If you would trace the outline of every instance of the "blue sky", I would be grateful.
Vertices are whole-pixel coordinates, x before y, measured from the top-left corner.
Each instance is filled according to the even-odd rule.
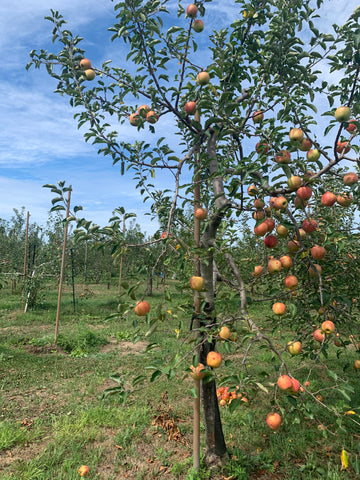
[[[122,54],[119,42],[111,43],[107,28],[114,23],[113,7],[115,3],[108,0],[15,0],[0,4],[0,44],[2,63],[0,82],[0,105],[1,109],[0,128],[0,218],[9,219],[13,213],[13,208],[20,209],[23,205],[30,213],[32,221],[41,225],[46,223],[51,202],[51,193],[41,186],[46,183],[56,183],[60,180],[64,180],[73,187],[73,204],[82,205],[84,209],[83,216],[100,225],[105,225],[116,207],[124,206],[127,212],[135,212],[143,231],[152,233],[159,227],[150,221],[150,217],[144,215],[150,205],[143,203],[130,174],[121,177],[118,166],[112,166],[111,159],[97,155],[95,146],[85,143],[73,117],[75,112],[69,105],[67,99],[53,93],[57,83],[48,76],[45,70],[25,70],[31,49],[51,49],[51,24],[43,19],[53,8],[63,14],[71,31],[83,37],[82,48],[86,49],[87,55],[97,65],[112,58],[114,66]],[[324,29],[330,31],[330,24],[345,22],[356,6],[353,1],[328,0],[322,9],[321,22],[329,27]],[[226,23],[235,19],[237,10],[230,1],[217,0],[207,5],[206,30],[210,31],[222,21]],[[125,124],[121,129],[121,133],[129,142],[138,139],[138,130]],[[159,122],[156,133],[159,137],[169,133],[169,124]],[[174,25],[179,21],[175,14],[175,1],[170,1],[169,6],[174,13]],[[168,186],[165,180],[160,178],[160,187]]]

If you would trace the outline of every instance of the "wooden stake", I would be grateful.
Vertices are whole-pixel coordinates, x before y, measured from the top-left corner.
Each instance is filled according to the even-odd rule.
[[[193,468],[195,472],[200,470],[200,380],[194,380],[194,384],[197,394],[196,398],[194,398],[193,409]],[[200,205],[200,164],[199,153],[196,153],[195,161],[194,184],[195,182],[194,193],[194,212]],[[193,327],[195,331],[195,335],[198,336],[199,323],[198,316],[200,313],[200,295],[198,291],[194,291],[194,318]],[[200,241],[200,220],[194,216],[194,247],[199,249]],[[199,257],[196,253],[194,256],[194,276],[200,276],[200,262]]]
[[[27,268],[27,263],[28,245],[28,241],[29,223],[29,219],[30,215],[28,210],[27,215],[26,229],[25,236],[25,244],[24,259],[23,278],[23,295],[25,291],[26,278]]]
[[[56,322],[55,329],[54,344],[57,345],[57,340],[59,328],[60,311],[61,303],[62,290],[64,271],[65,264],[66,248],[67,237],[68,227],[68,222],[66,221],[64,231],[64,236],[62,252],[61,267],[59,283],[58,299],[57,306]],[[70,209],[71,187],[69,187],[68,194],[66,209],[66,220],[69,216]]]

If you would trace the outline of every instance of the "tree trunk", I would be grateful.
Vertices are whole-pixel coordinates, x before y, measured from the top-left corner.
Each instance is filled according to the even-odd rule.
[[[216,323],[215,308],[214,258],[213,253],[215,245],[216,233],[227,210],[229,203],[224,194],[223,181],[222,176],[215,176],[218,171],[218,163],[216,153],[216,145],[217,137],[214,131],[208,141],[207,153],[209,158],[209,169],[212,176],[212,185],[215,202],[215,210],[212,216],[208,221],[206,229],[201,238],[201,247],[206,254],[203,262],[201,262],[201,275],[205,280],[204,293],[205,302],[204,311],[206,315],[206,327],[210,328]],[[205,437],[206,447],[204,460],[207,465],[217,465],[222,463],[222,459],[226,454],[226,445],[223,433],[216,391],[216,384],[214,380],[207,383],[201,383],[201,396],[203,411],[205,430]],[[200,353],[200,362],[206,364],[207,353],[215,349],[215,341],[211,342],[203,341]]]

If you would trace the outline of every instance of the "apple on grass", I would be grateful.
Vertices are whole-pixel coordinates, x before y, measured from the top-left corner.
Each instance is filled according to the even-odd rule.
[[[87,476],[90,470],[88,466],[86,465],[81,465],[83,466],[79,467],[78,472],[80,475],[80,477],[84,477]]]
[[[214,351],[210,351],[207,356],[207,365],[213,368],[219,368],[222,362],[222,355],[219,353]]]
[[[274,412],[269,412],[266,418],[266,423],[269,428],[274,431],[280,430],[279,429],[281,425],[281,417],[278,413]]]

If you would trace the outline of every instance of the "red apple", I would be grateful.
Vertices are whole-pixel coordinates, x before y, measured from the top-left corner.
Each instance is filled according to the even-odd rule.
[[[261,275],[263,271],[263,267],[260,265],[254,267],[254,272],[251,274],[256,277],[257,277]]]
[[[282,267],[281,261],[273,258],[268,261],[268,269],[269,273],[276,273],[281,271]]]
[[[285,374],[283,375],[282,375],[278,378],[277,383],[278,386],[281,390],[286,391],[290,390],[292,387],[292,378]]]
[[[338,141],[337,144],[336,149],[337,153],[342,154],[348,153],[349,152],[351,148],[349,143],[346,141]]]
[[[268,226],[265,222],[265,221],[261,223],[261,224],[254,228],[254,232],[257,237],[261,237],[265,235],[268,231]]]
[[[307,160],[311,162],[317,161],[320,157],[320,152],[316,149],[312,149],[307,152]]]
[[[345,195],[338,195],[337,198],[337,202],[340,206],[347,207],[352,203],[353,198],[351,194],[347,194]]]
[[[201,71],[203,72],[199,72],[197,76],[197,83],[202,86],[203,86],[207,85],[210,81],[210,75],[205,71]]]
[[[150,303],[145,300],[137,302],[137,303],[134,309],[135,314],[138,316],[146,316],[147,312],[148,314],[150,310]]]
[[[313,219],[308,219],[308,218],[304,220],[302,224],[302,229],[307,233],[311,233],[315,232],[318,227],[318,223]]]
[[[155,124],[158,120],[159,116],[153,111],[151,110],[147,113],[146,118],[147,122],[152,123],[150,124]]]
[[[270,414],[269,412],[266,418],[266,423],[269,428],[274,431],[280,430],[279,429],[281,425],[281,417],[278,413],[274,412],[271,412]]]
[[[316,259],[322,259],[324,258],[326,254],[326,250],[324,247],[317,245],[316,245],[311,248],[311,256]]]
[[[186,102],[184,106],[184,111],[185,109],[186,114],[191,115],[193,115],[195,113],[196,109],[196,102],[194,101],[188,101],[190,102]]]
[[[284,210],[287,208],[288,204],[288,203],[287,199],[283,196],[278,196],[280,197],[275,197],[274,205],[275,209],[280,210]]]
[[[354,172],[350,172],[346,174],[345,174],[343,178],[343,181],[345,185],[350,186],[358,182],[358,175]]]
[[[149,106],[147,105],[141,105],[137,110],[137,112],[141,117],[145,119],[148,113],[151,110]]]
[[[129,117],[129,121],[132,126],[136,126],[140,125],[141,121],[141,119],[140,115],[136,112],[134,113],[132,113]]]
[[[296,194],[301,200],[308,200],[311,198],[312,194],[312,190],[310,187],[306,186],[301,186],[303,187],[298,188]]]
[[[219,353],[214,351],[210,351],[207,356],[207,365],[213,368],[219,368],[222,362],[222,355]]]
[[[189,4],[186,11],[186,15],[191,18],[196,18],[196,17],[198,14],[198,7],[194,4]]]
[[[293,262],[290,256],[286,255],[283,256],[279,258],[281,259],[279,259],[281,263],[283,268],[287,270],[288,269],[293,265]]]
[[[89,468],[87,465],[81,465],[83,466],[79,467],[78,472],[80,475],[80,477],[84,477],[88,475],[90,469]]]
[[[351,119],[350,121],[349,119],[349,124],[347,128],[345,129],[350,133],[354,133],[357,129],[356,124],[354,122],[358,121],[355,119]]]
[[[330,320],[326,320],[322,323],[321,328],[321,329],[324,333],[329,334],[334,332],[335,331],[335,327],[334,323]]]
[[[275,227],[275,222],[273,218],[268,218],[263,222],[266,223],[268,228],[268,232],[274,231],[273,230]]]
[[[275,161],[279,164],[289,164],[291,161],[291,155],[289,151],[285,150],[282,150],[278,152],[275,157]]]
[[[294,275],[289,275],[284,279],[284,283],[285,287],[289,290],[294,290],[297,288],[298,284],[298,280],[296,276]]]
[[[302,151],[307,152],[311,149],[312,145],[312,144],[311,140],[305,138],[300,142],[299,149]]]
[[[291,393],[295,394],[299,392],[300,388],[300,383],[297,379],[293,378],[291,378],[292,384],[290,391]]]
[[[265,205],[263,200],[259,198],[258,198],[254,200],[254,207],[257,209],[261,210],[263,209]]]
[[[189,284],[190,282],[190,288],[193,290],[199,291],[203,290],[204,286],[204,279],[200,276],[192,276],[190,279]]]
[[[346,122],[350,119],[351,113],[351,111],[349,107],[345,106],[340,106],[342,107],[338,107],[335,112],[335,119],[340,122]]]
[[[255,111],[252,117],[254,123],[261,123],[264,117],[264,116],[263,112],[259,110],[260,111]]]
[[[272,309],[274,313],[275,314],[280,316],[285,314],[286,312],[286,306],[284,303],[280,302],[277,302],[273,304]]]
[[[89,59],[85,58],[83,58],[80,62],[80,66],[84,71],[87,70],[91,69],[92,65],[91,66],[91,61]]]
[[[200,220],[204,220],[207,216],[207,209],[198,207],[200,208],[196,208],[194,214],[195,217]]]
[[[316,329],[313,334],[314,339],[319,342],[321,342],[323,341],[325,337],[321,330],[320,329]]]
[[[275,248],[278,242],[276,237],[273,235],[267,235],[264,239],[264,243],[267,248]]]
[[[269,146],[266,142],[262,141],[261,141],[256,144],[255,149],[258,154],[267,154],[269,151]]]
[[[324,206],[333,206],[337,199],[335,194],[329,191],[328,191],[324,193],[321,198],[321,204]]]

